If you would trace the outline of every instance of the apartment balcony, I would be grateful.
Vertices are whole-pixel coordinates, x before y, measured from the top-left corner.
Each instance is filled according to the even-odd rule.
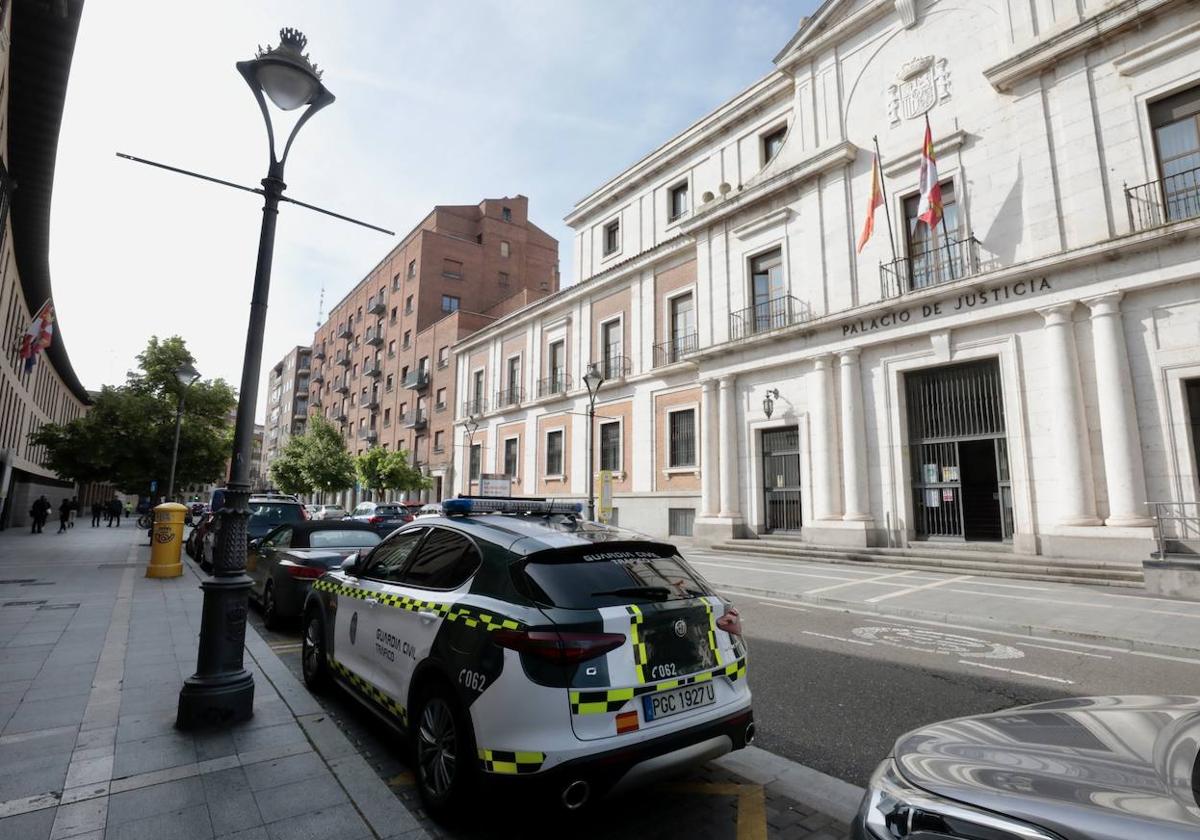
[[[488,411],[488,402],[480,396],[464,401],[462,408],[462,416],[467,417],[475,415],[482,415]]]
[[[312,360],[323,361],[327,358],[324,349],[318,348],[313,348],[312,353]]]
[[[630,374],[632,365],[630,358],[617,354],[612,354],[594,364],[601,373],[606,381],[622,379]]]
[[[378,433],[376,429],[367,427],[360,427],[358,430],[358,438],[366,441],[370,444],[374,444],[378,439]]]
[[[310,376],[310,382],[315,384],[319,384],[324,383],[325,379],[323,373],[319,370],[315,370]]]
[[[512,387],[501,390],[497,393],[494,406],[497,410],[506,408],[519,406],[524,400],[524,392],[522,388],[518,387]]]
[[[419,369],[418,370],[409,372],[404,379],[403,383],[403,387],[407,389],[418,391],[426,389],[430,382],[430,377],[427,370]]]
[[[371,297],[368,302],[367,311],[368,314],[380,316],[385,314],[387,310],[386,303],[382,295],[377,297]]]
[[[404,427],[416,430],[422,430],[426,428],[427,424],[427,415],[425,411],[418,410],[407,416],[404,422]]]
[[[572,380],[569,374],[559,371],[559,372],[538,381],[536,390],[538,399],[560,395],[565,395],[572,387]]]
[[[382,330],[375,328],[368,328],[365,335],[365,343],[368,345],[377,347],[383,345],[383,339]]]
[[[348,367],[351,365],[351,358],[349,353],[345,352],[339,352],[336,357],[335,361],[339,366]]]
[[[349,392],[350,388],[348,381],[344,378],[339,378],[336,382],[333,388],[334,391],[341,394],[346,394]]]
[[[362,374],[373,378],[379,378],[382,374],[382,369],[379,363],[374,361],[364,364],[362,370]]]
[[[812,317],[808,305],[790,295],[782,295],[730,314],[730,340],[739,340],[778,329],[803,323]]]
[[[1134,187],[1126,187],[1124,191],[1131,230],[1137,232],[1177,222],[1200,217],[1200,168],[1194,168]]]
[[[978,242],[974,237],[958,238],[950,236],[942,239],[936,248],[908,257],[904,257],[881,265],[881,292],[883,299],[893,298],[911,292],[963,279],[979,273],[980,267]]]
[[[339,327],[339,328],[335,336],[340,339],[351,339],[354,337],[354,333],[352,324],[348,323]]]
[[[370,411],[377,411],[380,405],[379,398],[373,394],[368,396],[366,400],[361,403],[361,407]]]
[[[343,409],[337,409],[334,413],[331,419],[337,423],[345,423],[348,419],[348,413]]]
[[[653,364],[656,368],[676,363],[682,360],[687,354],[695,352],[699,349],[698,332],[676,337],[653,347]]]

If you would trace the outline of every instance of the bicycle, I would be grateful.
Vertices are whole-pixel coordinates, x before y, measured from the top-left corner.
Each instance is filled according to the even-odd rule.
[[[137,520],[137,527],[140,529],[144,529],[148,530],[152,528],[154,520],[152,513],[147,512],[140,515]]]

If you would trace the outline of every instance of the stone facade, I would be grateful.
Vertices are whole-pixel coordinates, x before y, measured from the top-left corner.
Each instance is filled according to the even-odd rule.
[[[627,405],[627,487],[614,492],[621,525],[659,536],[717,538],[784,531],[818,545],[907,545],[930,539],[1005,544],[1017,552],[1141,561],[1153,548],[1149,501],[1200,502],[1195,432],[1200,406],[1200,139],[1199,7],[1172,0],[952,4],[944,0],[833,0],[822,5],[775,58],[776,70],[580,201],[566,219],[576,233],[574,283],[560,293],[495,322],[456,346],[461,387],[470,359],[487,359],[489,377],[505,343],[523,334],[533,358],[524,382],[531,398],[487,413],[475,437],[494,450],[498,427],[525,421],[523,493],[586,497],[587,365],[623,358],[599,390],[596,413]],[[925,119],[929,118],[946,205],[945,226],[913,222]],[[547,416],[570,428],[568,473],[561,484],[544,477]],[[870,188],[876,137],[887,198],[866,248],[855,250]],[[561,340],[564,388],[536,391],[533,370],[546,377],[550,342]],[[677,401],[695,408],[672,429],[665,407]],[[597,334],[612,317],[621,319],[621,333]]]

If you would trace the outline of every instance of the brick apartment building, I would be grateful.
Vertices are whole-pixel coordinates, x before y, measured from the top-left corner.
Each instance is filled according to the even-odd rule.
[[[270,464],[279,456],[291,435],[304,434],[308,411],[311,348],[307,346],[295,346],[271,370],[268,377],[267,398],[263,438],[263,448],[261,468],[255,475],[261,475],[265,484],[270,484],[267,474]]]
[[[528,220],[528,198],[519,196],[485,200],[476,205],[436,207],[330,311],[313,338],[309,412],[319,413],[341,429],[351,452],[357,455],[372,446],[405,450],[434,484],[422,498],[440,500],[450,489],[455,461],[452,429],[455,412],[455,374],[452,348],[455,343],[505,315],[558,290],[558,242]],[[349,509],[366,495],[356,490],[345,492],[342,502]]]

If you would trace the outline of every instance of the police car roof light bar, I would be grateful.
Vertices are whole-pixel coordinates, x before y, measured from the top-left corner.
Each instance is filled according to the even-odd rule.
[[[442,501],[443,512],[448,516],[487,513],[543,514],[580,514],[583,506],[577,502],[497,498],[461,497]]]

